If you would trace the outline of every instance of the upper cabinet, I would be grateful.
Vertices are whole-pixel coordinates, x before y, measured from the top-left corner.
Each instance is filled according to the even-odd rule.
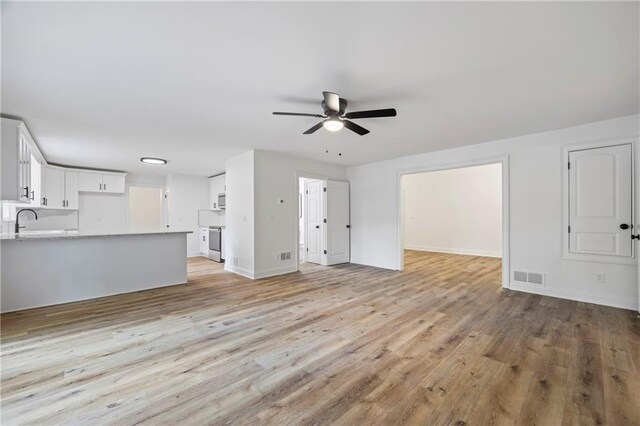
[[[2,175],[0,193],[0,199],[14,201],[22,205],[40,206],[40,190],[39,169],[44,160],[38,148],[23,122],[2,117],[1,124],[1,136],[2,140],[1,149],[1,165]]]
[[[224,198],[226,191],[226,175],[225,174],[216,176],[209,179],[210,183],[210,210],[222,210],[225,208],[224,203]]]
[[[117,173],[96,172],[90,171],[83,171],[79,173],[79,191],[84,192],[96,192],[121,194],[125,193],[125,175]]]
[[[53,209],[62,209],[77,210],[79,201],[78,198],[79,176],[79,172],[71,170],[67,170],[61,167],[53,166],[42,166],[42,192],[41,203],[42,207]]]
[[[125,173],[74,169],[48,165],[35,142],[23,122],[17,120],[2,118],[1,123],[1,189],[0,200],[13,202],[18,206],[57,209],[78,209],[79,202],[78,197],[80,191],[119,194],[125,194]]]

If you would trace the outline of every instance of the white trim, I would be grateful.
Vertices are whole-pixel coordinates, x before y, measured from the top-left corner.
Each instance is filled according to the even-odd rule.
[[[512,290],[564,299],[569,300],[608,306],[631,310],[638,310],[638,305],[633,299],[590,293],[569,292],[553,288],[545,287],[538,285],[528,284],[512,281],[510,288]]]
[[[268,269],[267,270],[257,271],[253,274],[255,279],[260,279],[270,277],[287,274],[297,272],[295,265],[291,265],[287,266]]]
[[[480,250],[472,249],[456,249],[440,247],[427,246],[409,245],[405,245],[405,250],[414,250],[418,251],[431,252],[453,254],[476,256],[487,257],[502,258],[502,254],[501,251]]]
[[[287,274],[297,272],[294,265],[289,265],[289,266],[273,268],[265,270],[260,271],[252,272],[246,269],[238,267],[225,263],[224,270],[230,272],[243,276],[252,280],[260,279],[265,278]]]
[[[637,265],[636,250],[635,244],[632,244],[632,257],[627,257],[573,253],[569,252],[569,235],[568,231],[569,221],[569,183],[568,174],[569,152],[588,149],[602,148],[627,144],[631,144],[632,180],[632,210],[631,217],[633,222],[635,218],[635,151],[637,147],[638,137],[623,137],[621,138],[608,138],[567,144],[562,147],[561,180],[562,184],[562,203],[561,208],[562,222],[562,226],[560,230],[562,237],[561,260],[569,260],[612,264]],[[632,232],[637,232],[640,228],[640,224],[633,223],[634,227]]]
[[[330,179],[329,176],[324,175],[315,173],[306,172],[298,169],[295,173],[295,192],[298,193],[299,189],[300,179],[302,178],[314,180],[325,181]],[[300,240],[299,231],[299,218],[298,213],[300,208],[299,203],[301,202],[300,197],[296,196],[296,202],[292,203],[295,210],[294,214],[295,220],[294,219],[295,231],[294,233],[295,237],[295,244],[292,246],[298,248]],[[296,250],[295,255],[295,271],[298,271],[300,265],[299,252],[300,251]],[[322,222],[320,226],[323,226]]]
[[[224,270],[228,272],[234,273],[250,279],[255,279],[254,273],[246,269],[240,267],[234,266],[230,264],[225,262],[224,266]]]
[[[206,257],[200,252],[188,252],[187,255],[188,258],[195,257]]]
[[[502,155],[504,156],[492,157],[483,159],[452,163],[446,163],[438,165],[428,166],[422,166],[398,171],[396,179],[397,197],[396,226],[397,270],[404,270],[404,259],[403,212],[402,183],[402,176],[411,174],[455,169],[493,164],[502,164],[502,237],[503,241],[502,248],[502,288],[510,288],[510,227],[509,174],[509,155]]]

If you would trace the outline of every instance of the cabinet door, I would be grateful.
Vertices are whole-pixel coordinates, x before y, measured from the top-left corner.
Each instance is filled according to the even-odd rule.
[[[39,162],[32,155],[30,168],[31,170],[31,202],[32,206],[37,207],[41,207],[42,195],[42,190],[41,163]]]
[[[109,193],[118,193],[123,194],[125,191],[125,177],[121,175],[112,175],[106,174],[102,176],[102,191]]]
[[[99,173],[83,172],[79,172],[79,191],[86,192],[100,192],[102,189],[103,179],[103,175]]]
[[[19,137],[19,164],[20,176],[19,174],[20,182],[20,201],[26,203],[31,203],[31,171],[30,167],[31,161],[31,152],[26,139],[22,132]]]
[[[78,210],[78,202],[79,174],[78,172],[71,172],[67,171],[65,174],[65,191],[66,209]]]
[[[48,167],[43,167],[43,173],[45,185],[44,186],[44,198],[46,207],[56,209],[64,209],[65,191],[65,171]]]
[[[217,183],[216,178],[212,178],[209,180],[210,188],[210,209],[212,210],[216,210],[217,208],[217,200],[218,196],[217,187]]]

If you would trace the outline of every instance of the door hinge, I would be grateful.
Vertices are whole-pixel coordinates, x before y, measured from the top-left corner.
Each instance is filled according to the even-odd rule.
[[[327,219],[326,218],[322,220],[324,221],[322,222],[327,223]]]
[[[309,250],[307,247],[306,249],[307,253]]]
[[[568,233],[571,233],[571,228],[572,227],[568,226]]]
[[[307,189],[306,192],[307,196],[309,193]]]
[[[571,163],[569,161],[568,163],[568,169],[570,169],[570,167]]]
[[[327,250],[324,250],[324,254],[327,254]]]
[[[324,192],[327,192],[327,188],[325,186],[323,189]]]

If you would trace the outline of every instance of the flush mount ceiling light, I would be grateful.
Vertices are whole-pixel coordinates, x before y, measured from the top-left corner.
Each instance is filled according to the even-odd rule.
[[[161,159],[162,158],[147,157],[143,157],[139,160],[144,163],[156,165],[163,165],[167,164],[167,160]]]
[[[332,132],[334,132],[338,131],[344,127],[344,122],[338,119],[328,119],[330,120],[326,120],[322,123],[324,128]]]

